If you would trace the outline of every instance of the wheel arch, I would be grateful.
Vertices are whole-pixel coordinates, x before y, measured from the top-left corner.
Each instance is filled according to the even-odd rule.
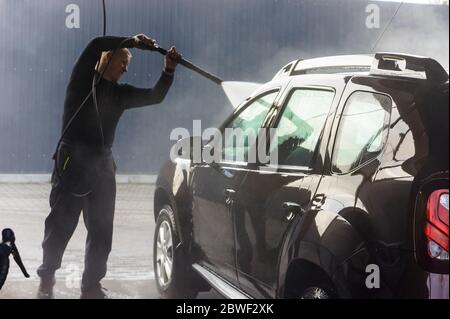
[[[156,186],[154,194],[154,214],[155,222],[158,217],[159,212],[161,208],[165,205],[170,205],[172,209],[174,214],[174,218],[177,225],[177,229],[176,230],[179,237],[181,243],[185,246],[189,242],[190,234],[190,230],[191,216],[188,203],[185,197],[180,195],[177,197],[169,191],[162,185],[160,184]]]
[[[360,279],[370,258],[368,249],[365,241],[360,235],[359,231],[347,220],[340,215],[330,211],[321,210],[319,211],[310,211],[297,218],[286,237],[279,263],[279,271],[277,297],[283,298],[289,288],[288,282],[292,279],[291,275],[298,276],[295,267],[304,266],[314,274],[319,274],[320,278],[329,280],[335,290],[336,295],[340,298],[352,298],[356,293],[351,277]],[[300,275],[305,271],[299,270]]]

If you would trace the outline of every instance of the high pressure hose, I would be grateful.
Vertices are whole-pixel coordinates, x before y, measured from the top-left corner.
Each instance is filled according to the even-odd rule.
[[[104,138],[103,129],[99,112],[98,107],[96,95],[96,86],[99,82],[104,74],[110,63],[112,59],[110,59],[107,64],[105,68],[98,78],[97,80],[95,73],[92,82],[92,89],[77,109],[64,128],[60,137],[57,144],[56,150],[53,156],[55,163],[56,174],[61,178],[60,171],[58,164],[59,164],[58,155],[59,149],[64,138],[67,132],[91,96],[93,97],[93,100],[97,118],[102,142],[102,146],[104,146]],[[107,22],[106,15],[106,5],[105,0],[102,0],[103,18],[103,36],[106,36],[106,23]],[[89,190],[88,192],[81,194],[72,194],[75,196],[80,196],[80,197],[88,195],[92,190]],[[114,49],[113,56],[118,48],[122,47],[123,41],[115,51]]]
[[[102,0],[103,12],[103,36],[106,36],[106,9],[105,0]]]
[[[104,146],[104,137],[102,125],[97,103],[96,92],[96,87],[102,78],[105,72],[109,66],[112,59],[117,50],[121,48],[124,42],[130,40],[127,38],[114,50],[111,57],[100,75],[94,74],[92,82],[92,88],[90,92],[86,97],[70,119],[64,128],[57,144],[57,147],[53,157],[55,161],[55,168],[59,178],[60,176],[58,166],[58,152],[61,144],[67,132],[91,96],[92,96],[100,131],[102,142],[102,146]],[[224,81],[218,77],[196,66],[191,62],[183,58],[178,63],[221,86]],[[156,45],[153,47],[142,42],[139,44],[141,49],[144,49],[157,52],[163,55],[167,55],[167,50]],[[103,36],[106,36],[107,21],[106,6],[105,0],[102,0],[103,22]],[[90,192],[83,194],[73,194],[77,196],[84,196],[89,194]]]

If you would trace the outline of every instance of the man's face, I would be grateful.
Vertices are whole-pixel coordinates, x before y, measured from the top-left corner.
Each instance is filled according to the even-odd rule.
[[[107,69],[108,77],[111,81],[113,81],[117,82],[124,73],[128,71],[128,67],[130,63],[131,59],[127,52],[123,50],[118,50],[112,57],[112,59]]]

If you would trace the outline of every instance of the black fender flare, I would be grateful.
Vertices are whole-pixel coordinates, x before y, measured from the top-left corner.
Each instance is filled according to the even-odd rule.
[[[176,190],[176,194],[174,194],[174,189],[173,183],[163,176],[159,176],[155,185],[154,198],[154,216],[156,221],[158,215],[158,211],[161,202],[159,202],[161,194],[163,194],[167,202],[172,208],[177,226],[177,230],[181,243],[184,245],[189,242],[190,235],[190,231],[189,227],[185,227],[191,222],[191,204],[190,206],[191,196],[187,181],[187,175],[183,169],[184,178],[180,182]]]
[[[351,278],[358,278],[365,272],[365,268],[370,255],[364,240],[350,222],[337,213],[325,210],[309,211],[302,215],[297,216],[286,235],[281,254],[279,263],[277,297],[283,298],[285,291],[285,285],[287,273],[292,263],[300,260],[308,262],[318,267],[325,272],[335,287],[337,295],[341,298],[352,298],[356,292],[354,290]]]

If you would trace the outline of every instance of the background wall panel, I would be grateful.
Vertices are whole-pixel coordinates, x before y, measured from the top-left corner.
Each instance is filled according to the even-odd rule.
[[[313,57],[333,54],[368,53],[376,39],[398,6],[398,3],[376,2],[381,10],[381,29],[367,29],[365,23],[369,1],[353,0],[107,0],[108,34],[129,36],[139,33],[151,34],[164,48],[174,44],[188,59],[225,79],[261,82],[267,82],[282,65],[298,57]],[[51,157],[60,131],[65,89],[74,62],[89,40],[102,33],[102,9],[100,0],[0,0],[0,173],[49,173],[52,166]],[[192,120],[201,119],[204,128],[218,124],[232,109],[220,87],[179,66],[174,84],[166,100],[160,105],[126,112],[119,125],[114,150],[120,173],[130,174],[143,173],[147,174],[156,173],[168,154],[173,142],[168,138],[174,127],[185,127],[192,131]],[[431,56],[438,59],[448,68],[449,41],[448,36],[448,7],[404,4],[393,24],[379,45],[377,51],[398,51]],[[153,86],[162,69],[163,59],[160,55],[133,50],[133,60],[128,73],[122,80],[138,86]],[[81,9],[81,25],[79,29],[68,29],[65,24],[66,16],[65,7],[73,2]]]

